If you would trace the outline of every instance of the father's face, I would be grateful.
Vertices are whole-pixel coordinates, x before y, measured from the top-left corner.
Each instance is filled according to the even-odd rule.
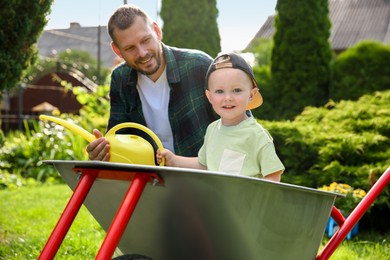
[[[162,57],[162,49],[161,44],[162,34],[160,29],[157,24],[153,23],[153,24],[146,23],[143,18],[137,17],[132,26],[124,30],[115,29],[114,34],[116,42],[111,45],[115,53],[126,61],[129,66],[143,74],[153,77],[154,75],[159,73],[159,68],[161,67]]]

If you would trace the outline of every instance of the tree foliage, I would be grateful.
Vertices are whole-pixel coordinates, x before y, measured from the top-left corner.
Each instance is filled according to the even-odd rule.
[[[328,39],[330,35],[330,29],[331,25],[328,15],[328,0],[308,1],[303,0],[297,1],[287,0],[277,1],[275,23],[276,32],[274,36],[274,46],[272,54],[271,75],[272,73],[272,90],[278,93],[279,99],[274,101],[275,119],[291,119],[302,111],[305,106],[320,106],[325,104],[328,99],[328,92],[330,72],[330,61],[332,57],[332,53]]]
[[[330,89],[330,98],[335,101],[343,99],[357,100],[361,95],[372,93],[376,91],[390,89],[390,62],[390,46],[378,42],[370,41],[362,41],[339,55],[332,63],[331,66],[332,75]]]
[[[0,90],[10,89],[16,86],[16,85],[22,77],[25,70],[36,61],[37,53],[36,42],[47,22],[46,17],[50,10],[53,0],[31,0],[27,1],[13,0],[1,1],[0,18],[0,50]]]
[[[221,51],[220,43],[220,37],[217,23],[218,11],[216,4],[216,0],[200,0],[196,1],[186,0],[177,1],[173,0],[162,0],[161,17],[164,22],[163,29],[163,40],[166,44],[177,47],[198,49],[203,51],[214,57]]]

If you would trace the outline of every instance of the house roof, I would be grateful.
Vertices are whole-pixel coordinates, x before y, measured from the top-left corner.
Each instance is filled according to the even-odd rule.
[[[386,44],[390,44],[390,0],[329,0],[329,16],[332,23],[330,42],[333,50],[337,51],[341,51],[346,49],[350,46],[354,45],[362,40],[375,40]],[[274,16],[269,16],[266,21],[248,45],[249,48],[256,38],[272,38],[275,31],[273,24]]]
[[[38,40],[38,45],[39,55],[45,57],[53,57],[54,54],[62,52],[68,49],[75,49],[88,52],[97,59],[98,55],[98,32],[99,26],[91,27],[83,27],[76,23],[72,23],[68,29],[61,29],[45,30]],[[107,31],[107,26],[100,26],[100,56],[105,66],[110,68],[114,66],[116,58],[116,56],[111,49],[110,42],[111,44],[111,39]]]

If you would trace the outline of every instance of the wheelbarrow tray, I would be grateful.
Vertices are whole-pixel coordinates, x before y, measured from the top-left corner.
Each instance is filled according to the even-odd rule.
[[[99,171],[111,171],[125,175],[137,172],[156,174],[164,181],[156,185],[147,184],[144,189],[132,216],[121,238],[118,246],[122,253],[144,255],[156,260],[163,259],[315,259],[324,234],[326,225],[336,198],[338,194],[290,184],[273,182],[261,179],[229,175],[217,172],[179,168],[90,161],[44,161],[53,164],[70,188],[74,190],[78,183],[78,177],[74,169],[81,168]],[[106,232],[107,231],[132,181],[96,178],[83,204]]]

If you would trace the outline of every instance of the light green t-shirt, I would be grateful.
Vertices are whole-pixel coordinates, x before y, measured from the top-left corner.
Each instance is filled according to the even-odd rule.
[[[252,116],[235,126],[223,126],[220,119],[210,124],[207,129],[203,145],[198,154],[198,159],[201,164],[206,166],[208,170],[224,172],[229,174],[242,175],[254,177],[263,177],[280,170],[284,171],[285,168],[276,153],[272,138],[268,131],[261,126]]]

